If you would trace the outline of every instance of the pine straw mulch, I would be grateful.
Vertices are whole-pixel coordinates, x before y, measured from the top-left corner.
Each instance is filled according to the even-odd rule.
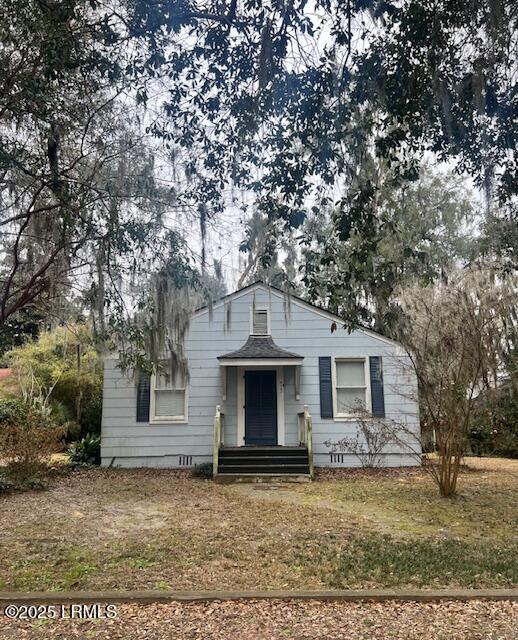
[[[0,618],[0,640],[30,640],[59,638],[93,640],[277,640],[293,639],[300,640],[387,640],[394,637],[400,640],[515,640],[518,636],[518,603],[496,602],[405,603],[338,603],[264,601],[260,602],[219,602],[188,604],[123,605],[118,608],[118,618],[114,620],[81,621],[73,620],[53,620],[32,622],[10,621]]]

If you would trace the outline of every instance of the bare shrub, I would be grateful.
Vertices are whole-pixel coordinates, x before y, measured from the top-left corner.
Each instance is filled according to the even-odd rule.
[[[458,477],[477,398],[484,390],[498,387],[499,381],[510,346],[512,336],[516,334],[516,305],[517,286],[516,279],[505,274],[494,265],[483,268],[473,268],[451,274],[449,282],[423,287],[417,285],[400,292],[399,299],[402,312],[402,322],[397,336],[408,353],[407,361],[418,382],[421,421],[432,434],[439,460],[428,457],[423,460],[438,486],[442,496],[449,497],[456,494]]]
[[[336,442],[325,441],[324,445],[330,448],[332,452],[340,451],[354,455],[359,461],[363,468],[379,468],[382,464],[384,455],[389,444],[399,442],[395,425],[390,421],[373,416],[362,407],[356,406],[354,410],[358,427],[354,436],[342,438]]]

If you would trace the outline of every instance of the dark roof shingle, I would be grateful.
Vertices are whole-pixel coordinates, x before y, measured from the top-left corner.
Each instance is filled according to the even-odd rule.
[[[250,336],[245,344],[240,349],[220,356],[217,359],[295,359],[302,359],[303,356],[288,351],[276,345],[270,336]]]

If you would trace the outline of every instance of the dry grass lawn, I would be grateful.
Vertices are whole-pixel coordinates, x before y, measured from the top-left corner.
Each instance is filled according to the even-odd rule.
[[[170,471],[97,470],[76,472],[53,481],[48,491],[0,495],[0,590],[135,589],[279,589],[432,586],[507,587],[518,584],[518,460],[470,459],[460,481],[460,496],[451,502],[440,498],[430,479],[420,470],[373,472],[350,471],[335,475],[324,473],[313,484],[269,486],[259,485],[224,486]]]

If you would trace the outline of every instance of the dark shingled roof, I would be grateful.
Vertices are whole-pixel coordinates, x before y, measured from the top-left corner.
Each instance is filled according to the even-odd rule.
[[[250,336],[245,344],[240,349],[220,356],[217,359],[284,359],[289,358],[302,360],[303,356],[284,350],[275,344],[270,336]]]

